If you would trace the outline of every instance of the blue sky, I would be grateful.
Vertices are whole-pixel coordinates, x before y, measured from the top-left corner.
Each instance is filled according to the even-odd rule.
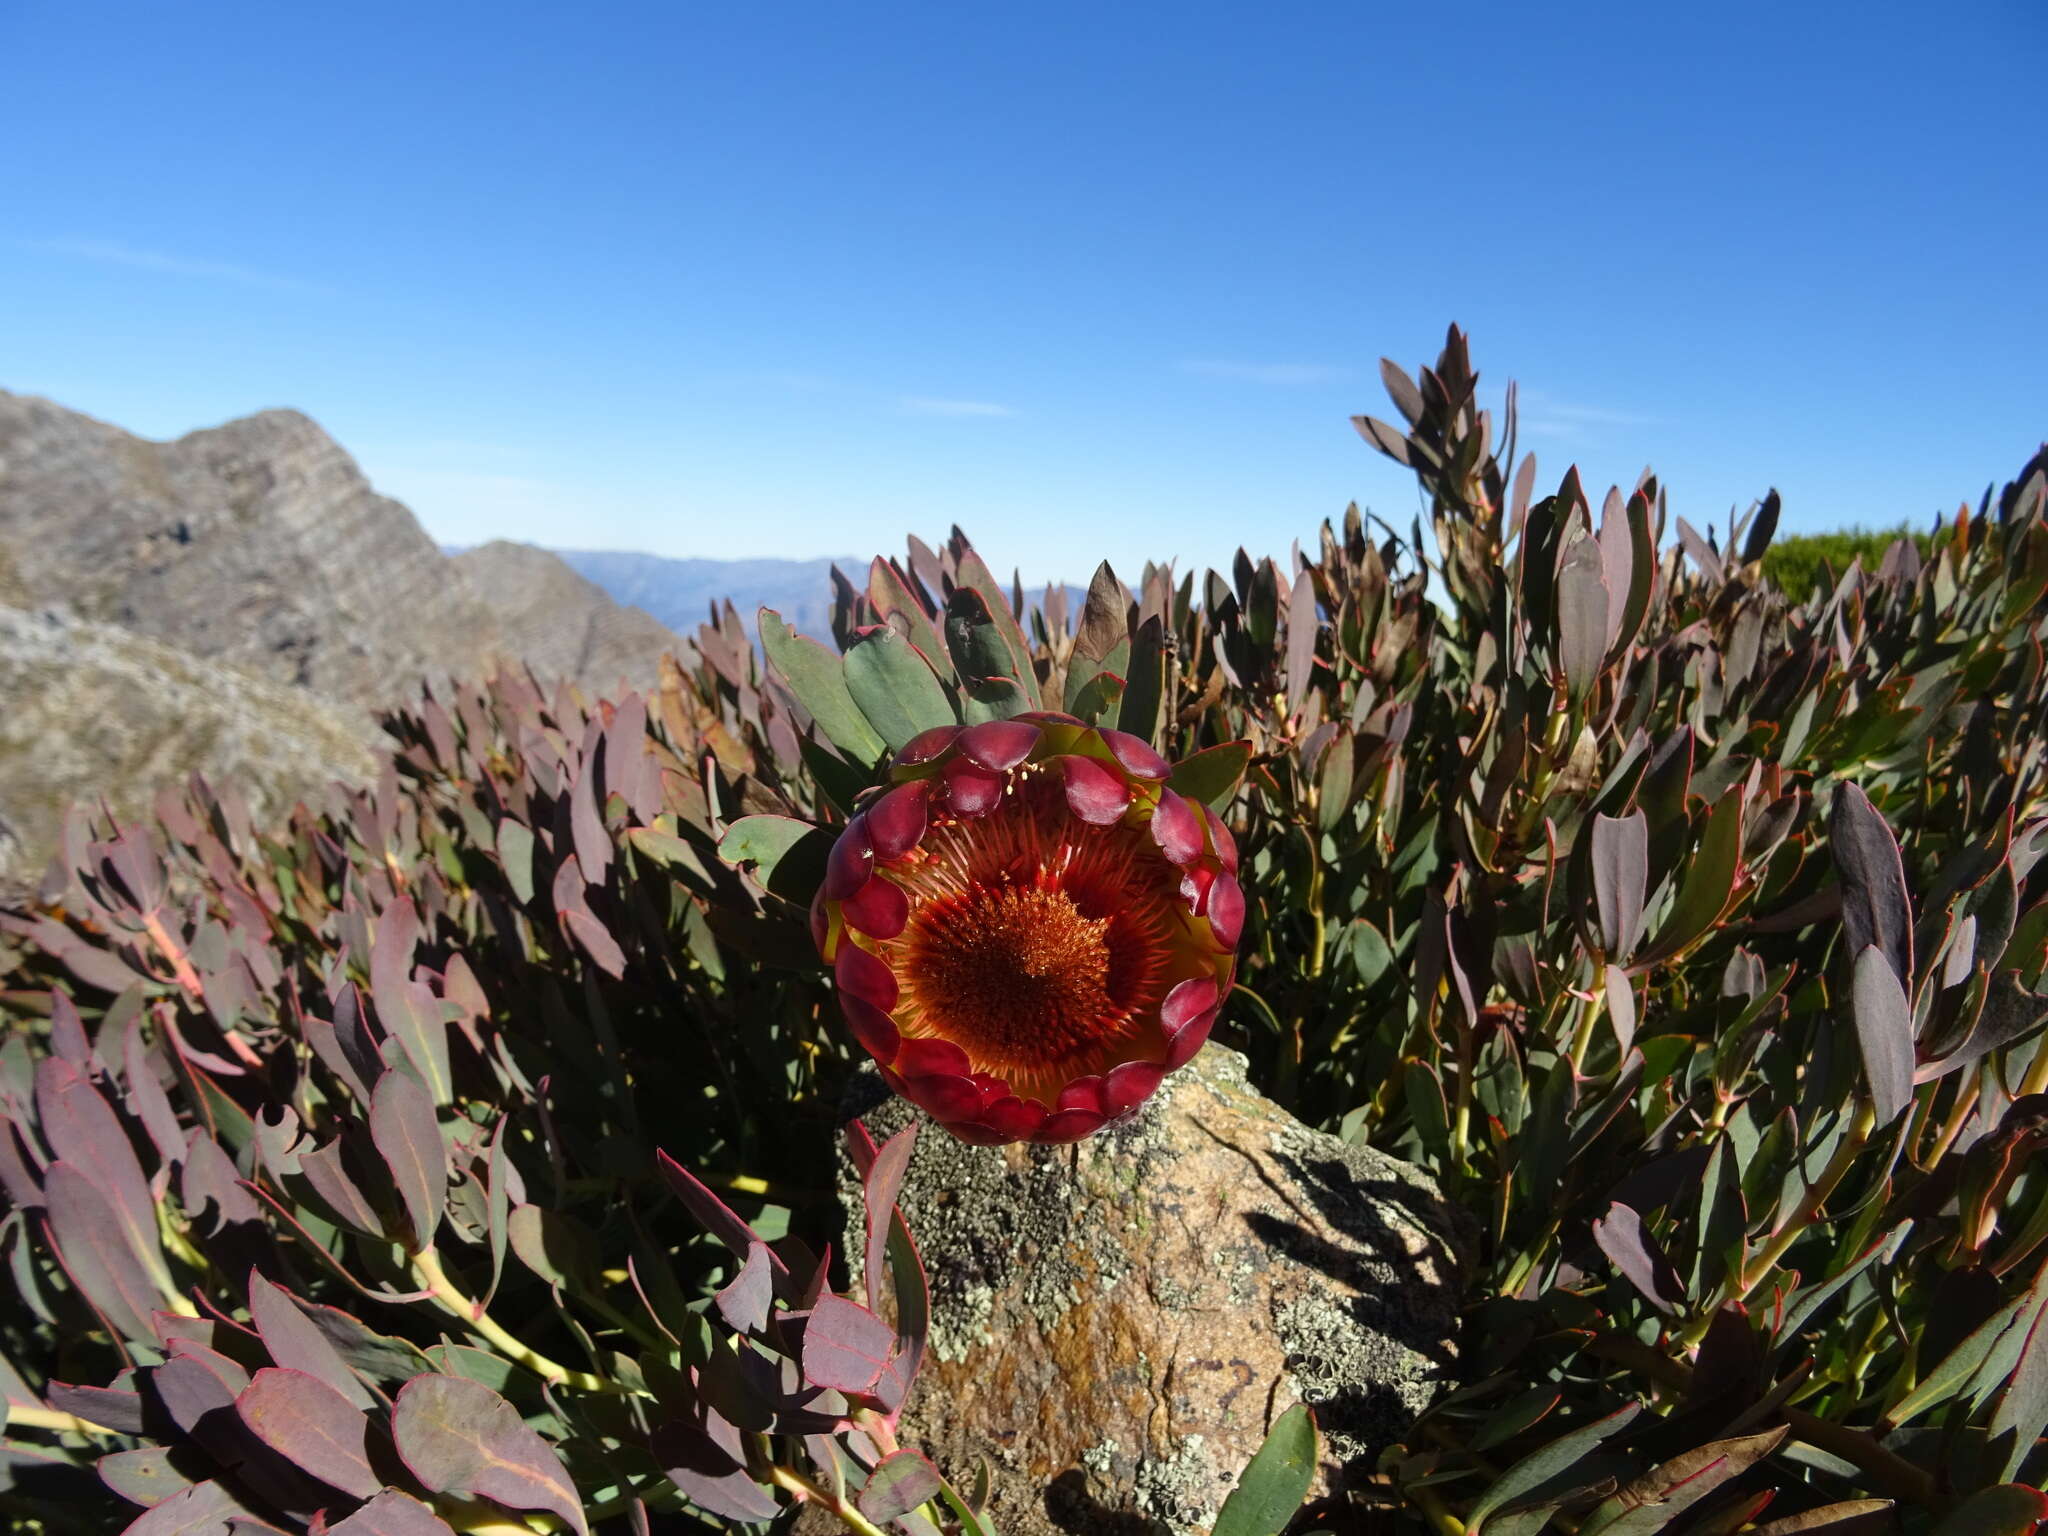
[[[1097,558],[1221,563],[1238,544],[1278,554],[1353,499],[1407,521],[1413,484],[1354,437],[1349,414],[1387,414],[1376,359],[1428,360],[1451,319],[1467,327],[1490,388],[1517,377],[1547,485],[1574,461],[1597,487],[1655,465],[1696,525],[1780,486],[1793,528],[1928,517],[2011,473],[2048,430],[2044,79],[2048,12],[2032,0],[1930,6],[828,5],[146,5],[0,0],[0,381],[159,437],[277,404],[313,414],[438,536],[719,556],[867,554],[962,523],[998,568],[1084,580]]]

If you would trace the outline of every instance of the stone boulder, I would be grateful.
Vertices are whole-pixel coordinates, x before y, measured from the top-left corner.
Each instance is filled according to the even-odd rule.
[[[963,1482],[985,1456],[996,1474],[992,1515],[1005,1535],[1204,1531],[1277,1415],[1298,1400],[1313,1404],[1324,1435],[1323,1492],[1360,1477],[1455,1375],[1460,1271],[1469,1260],[1468,1226],[1417,1169],[1304,1126],[1248,1086],[1244,1057],[1211,1044],[1131,1121],[1070,1147],[967,1146],[924,1122],[900,1201],[926,1266],[933,1299],[932,1343],[901,1433]],[[880,1140],[923,1116],[868,1073],[847,1104]],[[841,1191],[850,1211],[860,1209],[851,1169],[842,1158]]]

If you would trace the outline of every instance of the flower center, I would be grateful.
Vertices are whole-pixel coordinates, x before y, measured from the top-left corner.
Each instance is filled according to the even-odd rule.
[[[1087,918],[1065,892],[1038,882],[962,892],[927,904],[919,912],[909,939],[910,963],[905,969],[921,1023],[932,1033],[957,1043],[980,1065],[1033,1072],[1054,1065],[1118,1032],[1124,1013],[1110,998],[1110,918]]]

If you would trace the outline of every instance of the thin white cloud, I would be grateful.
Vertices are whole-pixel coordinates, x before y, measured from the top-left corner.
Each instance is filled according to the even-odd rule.
[[[1019,413],[1007,405],[992,402],[917,396],[908,396],[899,401],[900,408],[908,414],[959,418],[1011,418]]]
[[[17,239],[9,242],[19,248],[37,250],[103,265],[119,266],[173,275],[221,281],[284,292],[328,295],[335,291],[328,285],[229,263],[193,259],[129,246],[117,241],[90,239]]]
[[[1253,363],[1213,359],[1194,359],[1183,362],[1183,370],[1192,374],[1274,386],[1293,387],[1335,383],[1352,377],[1353,369],[1319,364]]]
[[[1658,424],[1660,418],[1650,414],[1564,400],[1539,391],[1525,390],[1520,393],[1518,425],[1528,435],[1565,439],[1580,438],[1593,429],[1615,426],[1642,426]]]

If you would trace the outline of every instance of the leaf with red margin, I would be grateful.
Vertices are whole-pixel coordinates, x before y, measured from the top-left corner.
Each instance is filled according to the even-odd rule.
[[[917,1127],[913,1124],[896,1134],[879,1150],[870,1166],[863,1170],[866,1231],[864,1270],[867,1304],[870,1309],[879,1309],[883,1290],[884,1265],[889,1229],[888,1217],[893,1211],[915,1144]]]
[[[46,1168],[44,1191],[50,1235],[71,1280],[115,1330],[145,1344],[155,1338],[147,1318],[162,1300],[132,1249],[123,1222],[113,1203],[87,1175],[61,1159]]]
[[[228,1536],[230,1518],[248,1515],[248,1511],[219,1483],[209,1480],[185,1488],[163,1499],[125,1527],[122,1536]]]
[[[915,1449],[899,1449],[885,1457],[873,1470],[857,1496],[856,1502],[863,1515],[878,1525],[899,1519],[937,1495],[943,1486],[943,1479],[929,1461]]]
[[[308,1373],[336,1391],[357,1409],[372,1410],[378,1401],[348,1367],[322,1330],[300,1309],[296,1299],[252,1268],[247,1282],[251,1316],[272,1360],[279,1366]]]
[[[805,1380],[815,1386],[862,1395],[871,1392],[894,1351],[895,1331],[872,1311],[844,1298],[828,1294],[813,1310],[803,1337],[802,1368]]]
[[[447,1153],[440,1133],[432,1096],[407,1074],[388,1070],[377,1082],[372,1092],[368,1118],[372,1141],[391,1174],[413,1228],[412,1252],[420,1252],[432,1244],[447,1195]]]
[[[771,1519],[782,1512],[782,1507],[770,1492],[748,1475],[743,1464],[738,1434],[726,1425],[722,1438],[681,1420],[659,1426],[652,1438],[652,1452],[672,1483],[695,1505],[709,1514],[750,1523]]]
[[[258,1371],[235,1400],[236,1413],[254,1436],[304,1472],[356,1498],[368,1498],[386,1482],[371,1466],[369,1451],[371,1424],[367,1416],[327,1383],[302,1370],[269,1367]]]
[[[73,1064],[48,1056],[36,1065],[34,1096],[40,1127],[54,1157],[67,1163],[92,1182],[110,1202],[131,1252],[147,1271],[168,1285],[168,1273],[163,1269],[154,1202],[148,1182],[121,1121],[93,1084]]]
[[[420,1501],[396,1489],[387,1489],[372,1498],[347,1518],[328,1528],[328,1536],[454,1536],[453,1528]]]
[[[399,1391],[393,1411],[392,1428],[400,1457],[429,1491],[482,1496],[514,1509],[541,1510],[557,1515],[583,1536],[589,1532],[577,1492],[549,1443],[526,1424],[511,1404],[483,1384],[460,1377],[430,1374],[414,1378]]]

